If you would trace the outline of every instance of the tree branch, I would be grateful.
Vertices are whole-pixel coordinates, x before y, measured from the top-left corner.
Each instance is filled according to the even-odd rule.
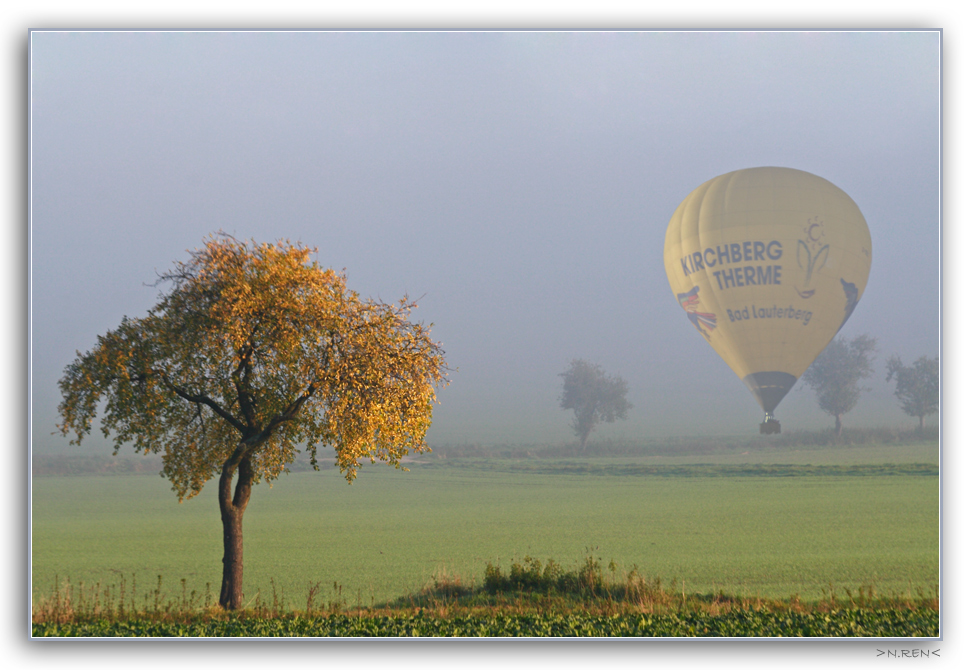
[[[252,356],[253,350],[252,346],[248,346],[241,351],[240,356],[240,362],[236,369],[232,374],[233,383],[236,389],[241,411],[249,428],[255,428],[255,416],[249,390],[249,382],[251,370],[250,361]]]
[[[294,419],[302,406],[317,390],[316,382],[310,384],[306,390],[296,399],[280,414],[274,417],[267,425],[261,433],[259,442],[261,443],[270,437],[275,429],[281,424],[287,421]]]
[[[212,399],[203,394],[192,394],[180,388],[170,381],[165,373],[157,373],[167,387],[182,398],[190,402],[204,404],[211,408],[214,412],[226,421],[243,435],[246,435],[246,426]]]

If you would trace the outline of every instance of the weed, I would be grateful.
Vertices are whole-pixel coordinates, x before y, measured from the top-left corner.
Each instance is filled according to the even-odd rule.
[[[319,582],[309,584],[305,611],[308,616],[310,616],[314,610],[314,602],[321,588],[321,583]]]
[[[336,581],[333,584],[333,592],[332,597],[328,604],[328,612],[332,614],[338,614],[346,607],[346,603],[342,596],[343,586]]]

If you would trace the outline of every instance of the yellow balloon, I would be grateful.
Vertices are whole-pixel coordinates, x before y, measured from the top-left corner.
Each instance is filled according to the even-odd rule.
[[[796,169],[763,167],[730,172],[702,184],[684,199],[672,217],[666,233],[664,261],[671,288],[695,329],[701,334],[754,394],[769,420],[780,401],[848,319],[864,292],[871,264],[871,238],[866,222],[856,204],[846,193],[823,178]]]

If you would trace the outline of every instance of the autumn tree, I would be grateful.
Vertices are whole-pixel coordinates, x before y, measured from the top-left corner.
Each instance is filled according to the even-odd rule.
[[[628,387],[627,382],[619,376],[609,377],[600,366],[581,359],[574,359],[567,370],[559,375],[564,380],[560,402],[561,409],[573,410],[574,416],[572,427],[575,433],[580,439],[581,451],[585,450],[587,441],[596,424],[603,421],[608,422],[626,418],[628,409],[632,407],[626,398]]]
[[[346,287],[346,277],[309,260],[313,249],[283,241],[273,244],[243,243],[220,233],[158,280],[170,288],[143,318],[123,318],[120,326],[99,337],[94,348],[68,365],[61,380],[60,431],[79,444],[101,411],[101,429],[107,438],[113,432],[114,454],[128,442],[140,453],[161,453],[164,473],[180,500],[197,495],[208,480],[218,476],[218,498],[223,530],[223,572],[219,603],[226,609],[239,609],[242,601],[242,521],[254,484],[276,479],[294,459],[299,446],[307,450],[315,470],[321,448],[334,447],[337,464],[350,484],[363,460],[388,462],[398,468],[404,455],[428,449],[423,439],[431,420],[436,387],[445,381],[445,365],[441,346],[430,339],[428,327],[407,320],[413,304],[404,299],[395,306],[363,299]]]
[[[919,432],[924,432],[924,417],[938,411],[939,397],[939,360],[938,355],[932,359],[922,355],[910,366],[904,366],[899,356],[893,355],[887,361],[887,381],[896,380],[895,396],[900,400],[903,411],[910,416],[917,416],[919,420]]]
[[[841,417],[853,409],[859,399],[862,388],[859,383],[872,374],[873,355],[877,347],[877,340],[866,335],[861,335],[850,341],[841,336],[834,339],[821,353],[808,368],[803,376],[804,382],[810,386],[816,394],[819,407],[825,412],[835,417],[835,435],[838,440],[841,436],[842,426]]]

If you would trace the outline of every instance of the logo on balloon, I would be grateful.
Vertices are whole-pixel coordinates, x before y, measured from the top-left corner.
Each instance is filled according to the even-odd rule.
[[[698,310],[700,306],[698,295],[700,287],[696,285],[689,292],[677,294],[677,299],[687,314],[688,318],[703,335],[708,339],[709,335],[703,327],[703,325],[710,330],[715,330],[717,323],[716,315],[712,313],[700,312]]]
[[[816,216],[807,221],[808,225],[804,230],[805,238],[797,241],[797,260],[799,265],[805,272],[803,279],[803,289],[795,287],[799,296],[804,299],[808,299],[814,295],[815,289],[810,287],[814,272],[825,266],[829,253],[829,244],[823,244],[822,239],[824,235],[823,225]]]

